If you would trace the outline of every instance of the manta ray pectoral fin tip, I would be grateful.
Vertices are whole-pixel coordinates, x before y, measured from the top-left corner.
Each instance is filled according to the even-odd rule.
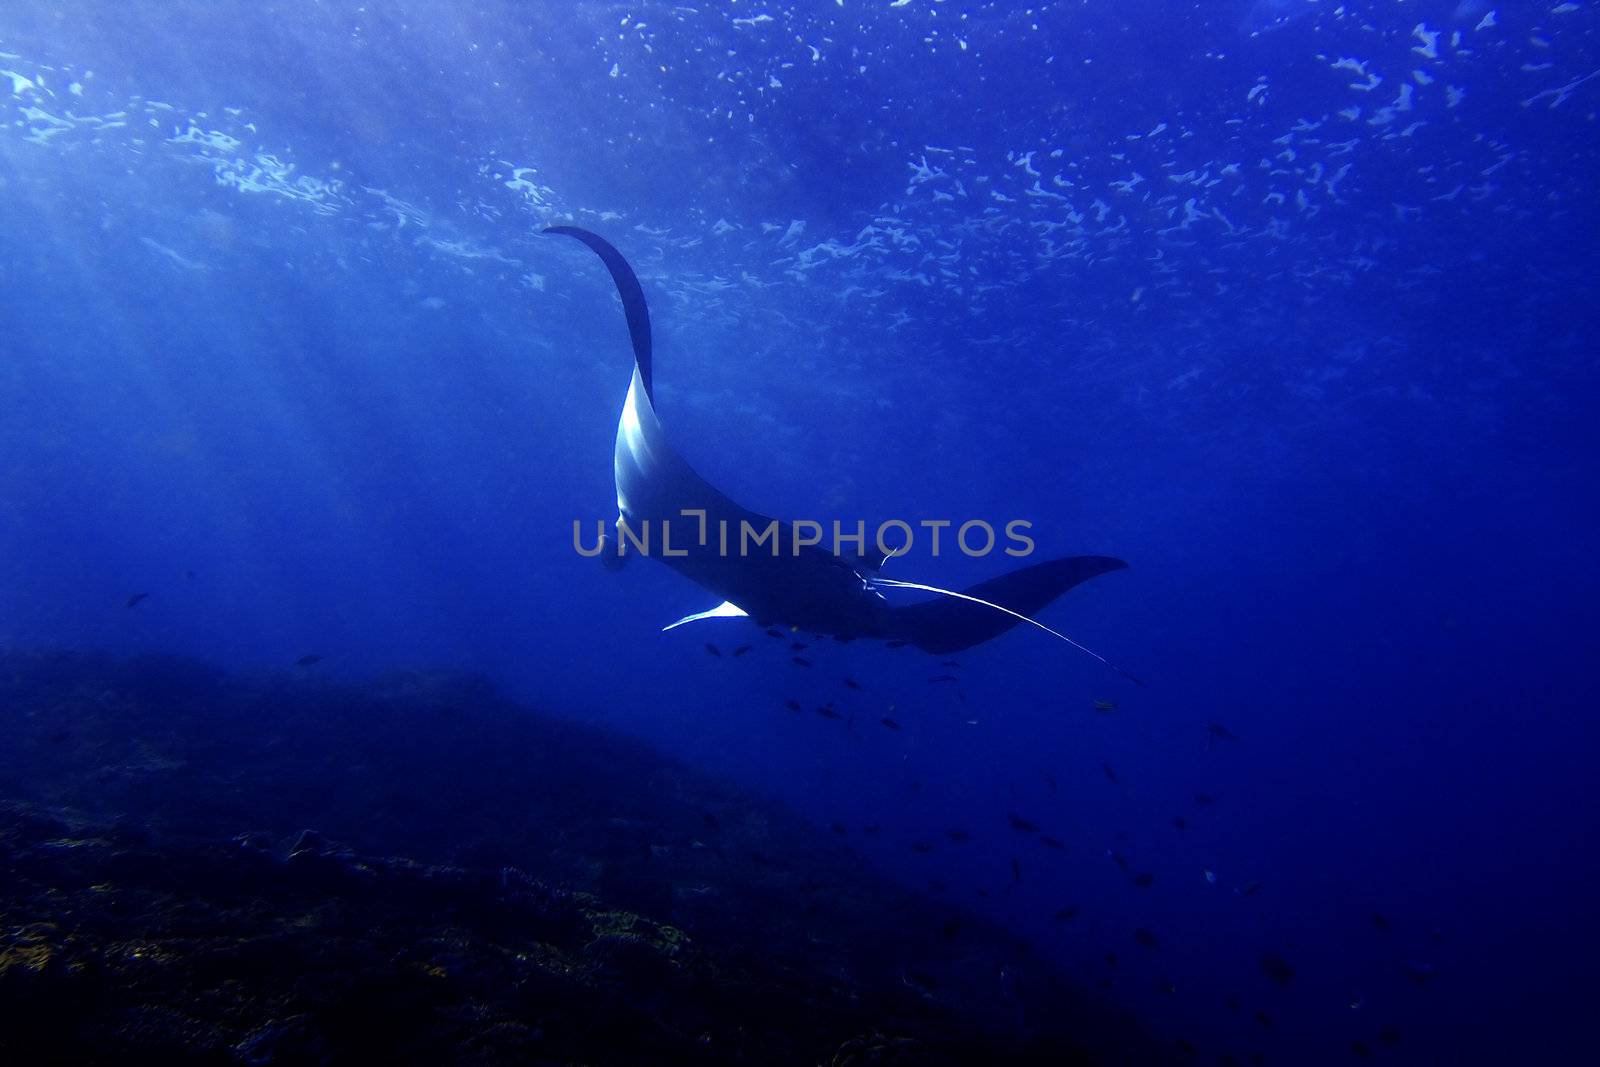
[[[747,612],[730,602],[726,601],[709,610],[688,615],[673,622],[662,628],[662,632],[666,632],[687,624],[693,622],[711,618],[728,618],[747,617]]]

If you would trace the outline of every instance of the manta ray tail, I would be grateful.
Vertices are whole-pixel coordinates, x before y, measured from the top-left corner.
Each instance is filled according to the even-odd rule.
[[[622,254],[608,242],[592,232],[573,226],[550,226],[542,232],[570,236],[582,242],[598,254],[610,273],[622,299],[637,366],[646,397],[653,402],[652,355],[652,337],[648,310],[643,291],[636,275]]]
[[[1056,598],[1090,578],[1127,567],[1125,562],[1111,557],[1087,556],[1065,558],[1036,564],[984,582],[959,592],[918,583],[880,578],[871,580],[875,587],[914,589],[938,594],[942,598],[893,609],[894,631],[920,648],[934,654],[949,654],[985,642],[1021,623],[1031,624],[1082,651],[1139,685],[1143,682],[1097,653],[1030,617]]]

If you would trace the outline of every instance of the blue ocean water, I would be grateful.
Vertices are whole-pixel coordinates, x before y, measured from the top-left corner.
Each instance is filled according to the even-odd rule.
[[[1573,1063],[1586,1051],[1597,927],[1593,909],[1596,604],[1596,203],[1600,46],[1593,2],[1003,3],[873,0],[803,3],[66,3],[0,12],[0,643],[188,655],[240,670],[287,669],[302,655],[336,680],[425,665],[480,671],[548,710],[617,728],[845,829],[864,866],[955,899],[1004,924],[1162,1039],[1192,1040],[1206,1061],[1265,1048],[1274,1062]],[[960,666],[876,643],[816,644],[804,669],[742,619],[660,628],[712,601],[665,567],[639,563],[616,575],[572,552],[572,524],[613,516],[611,448],[630,361],[611,282],[588,252],[538,231],[566,221],[603,233],[638,269],[655,318],[658,410],[677,447],[716,485],[763,513],[828,520],[1030,520],[1041,555],[1110,554],[1130,562],[1040,613],[1043,620],[1143,677],[1141,688],[1027,627],[956,657]],[[959,589],[1011,566],[945,549],[891,561],[891,576]],[[839,721],[787,713],[785,700],[849,710]],[[1271,980],[1266,953],[1293,965],[1287,986]]]

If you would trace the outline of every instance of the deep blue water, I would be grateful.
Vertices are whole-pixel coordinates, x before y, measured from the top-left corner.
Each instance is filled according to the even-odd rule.
[[[334,678],[422,664],[480,670],[553,711],[615,726],[847,828],[865,864],[968,903],[1024,935],[1158,1035],[1189,1035],[1209,1057],[1264,1048],[1280,1063],[1350,1062],[1357,1041],[1391,1063],[1575,1062],[1591,1045],[1596,726],[1597,269],[1600,28],[1594,3],[1369,0],[992,4],[920,0],[793,3],[65,3],[0,14],[0,643],[186,654],[244,669],[284,668],[311,652]],[[869,643],[817,646],[806,671],[739,619],[658,631],[711,598],[654,563],[612,574],[571,551],[571,522],[612,516],[611,445],[630,360],[619,305],[593,257],[538,230],[568,220],[606,234],[636,265],[653,306],[659,410],[677,445],[712,482],[759,511],[798,518],[1032,520],[1042,555],[1110,553],[1132,566],[1075,590],[1040,617],[1147,679],[1140,689],[1033,630],[958,656],[960,685],[929,684],[938,660]],[[1008,565],[947,552],[893,561],[891,575],[960,588]],[[1261,953],[1281,953],[1297,971],[1287,989],[1262,974]],[[1056,851],[1007,826],[1013,811],[1066,843]],[[850,709],[839,722],[784,711],[786,699]],[[748,657],[709,657],[704,642],[756,645]]]

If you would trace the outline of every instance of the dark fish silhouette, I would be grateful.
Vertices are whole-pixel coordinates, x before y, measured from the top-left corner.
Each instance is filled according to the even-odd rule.
[[[1282,955],[1271,952],[1261,954],[1258,961],[1260,968],[1267,977],[1280,986],[1288,986],[1292,981],[1295,975],[1295,971]]]
[[[841,823],[836,821],[829,824],[831,829],[837,836],[848,836],[848,828]]]
[[[151,595],[147,592],[142,592],[131,595],[126,602],[126,607],[132,609]]]
[[[861,690],[862,686],[851,678],[847,677],[843,679],[843,684],[848,688],[855,690]]]
[[[1237,737],[1225,727],[1219,723],[1212,722],[1207,724],[1207,740],[1206,745],[1207,751],[1211,748],[1214,741],[1238,741]]]
[[[1387,917],[1382,914],[1374,911],[1371,915],[1372,924],[1379,930],[1386,931],[1390,930],[1390,923]]]
[[[1119,852],[1115,850],[1109,850],[1108,853],[1118,867],[1122,870],[1126,871],[1128,864],[1127,859]]]
[[[796,652],[806,650],[809,646],[806,642],[793,641],[790,646],[791,650]]]
[[[1379,1032],[1379,1039],[1382,1044],[1389,1047],[1395,1047],[1402,1043],[1402,1035],[1398,1028],[1391,1025],[1385,1025]]]
[[[1155,874],[1146,872],[1135,875],[1130,879],[1133,885],[1140,888],[1147,888],[1154,884]]]
[[[803,710],[801,704],[796,700],[790,699],[785,701],[785,707],[792,712],[799,712]]]
[[[1155,949],[1159,946],[1159,942],[1153,933],[1146,928],[1141,927],[1134,930],[1134,938],[1138,944],[1148,949]]]
[[[930,853],[934,850],[931,843],[919,840],[911,843],[911,849],[915,852],[923,854]]]
[[[720,821],[713,813],[707,812],[702,814],[702,818],[705,825],[712,830],[720,829]]]
[[[894,719],[885,717],[880,719],[881,724],[892,731],[901,731],[901,725]]]
[[[308,667],[316,664],[322,661],[324,657],[319,654],[307,654],[299,658],[295,661],[295,665],[301,667]]]
[[[1351,1047],[1353,1054],[1360,1058],[1371,1058],[1373,1054],[1371,1049],[1360,1041],[1352,1043]]]
[[[1048,835],[1041,835],[1039,840],[1042,845],[1058,850],[1065,850],[1065,846],[1063,842],[1056,838]]]
[[[1045,773],[1042,777],[1045,782],[1053,793],[1058,792],[1058,786],[1057,782],[1052,775]]]
[[[869,836],[878,836],[881,831],[881,827],[875,824],[864,825],[861,829],[863,833]]]
[[[816,714],[827,719],[833,720],[837,720],[841,718],[841,713],[836,710],[830,705],[825,705],[816,709]]]
[[[1171,820],[1172,824],[1176,829],[1183,830],[1187,828],[1187,823],[1183,816],[1178,815],[1174,815]]]
[[[792,526],[745,509],[704,480],[671,446],[654,407],[652,338],[647,302],[636,274],[620,252],[596,233],[562,224],[544,231],[577,239],[602,259],[621,298],[635,362],[615,441],[613,464],[619,525],[634,534],[671,523],[681,530],[687,513],[695,513],[700,529],[773,531],[773,553],[723,551],[716,537],[682,537],[675,552],[656,557],[719,597],[720,605],[676,621],[672,627],[708,618],[748,617],[824,635],[907,641],[932,654],[945,655],[978,645],[1026,622],[1122,671],[1031,616],[1080,583],[1127,566],[1122,560],[1100,556],[1075,557],[1035,563],[960,591],[880,576],[882,561],[840,556],[804,541]],[[885,594],[892,589],[930,593],[934,599],[902,606],[891,606]],[[615,551],[607,561],[622,564],[631,557]]]
[[[946,832],[949,839],[955,842],[966,842],[971,839],[971,835],[966,831],[959,829],[953,829]]]
[[[1198,792],[1194,794],[1194,800],[1197,806],[1209,806],[1215,803],[1215,797],[1205,793]]]
[[[1273,1024],[1271,1018],[1264,1012],[1259,1010],[1254,1013],[1254,1018],[1263,1029],[1269,1031],[1273,1029]]]
[[[722,653],[717,646],[708,642],[704,646],[707,653],[715,657],[721,657]]]
[[[764,631],[767,636],[773,638],[782,639],[788,637],[785,633],[779,630],[772,628],[768,628]]]
[[[952,683],[960,681],[955,676],[947,675],[940,675],[929,678],[930,684],[941,683]]]
[[[1079,913],[1079,908],[1075,905],[1070,905],[1060,909],[1054,913],[1054,919],[1058,922],[1066,922],[1074,920]]]
[[[1102,770],[1108,782],[1114,785],[1118,783],[1118,779],[1114,768],[1107,762],[1102,762],[1101,765]]]
[[[1020,860],[1014,856],[1011,859],[1011,868],[1014,883],[1020,883],[1022,877]]]
[[[1009,813],[1008,817],[1011,828],[1020,832],[1035,833],[1039,832],[1040,828],[1037,824],[1025,819],[1014,813]]]
[[[940,666],[948,668],[958,668],[962,665],[958,661],[952,660],[944,660],[940,662]]]
[[[1257,880],[1253,879],[1249,879],[1240,886],[1236,891],[1240,896],[1248,897],[1255,895],[1261,889],[1261,883]]]
[[[751,650],[751,646],[747,644],[738,646],[732,650],[732,656],[737,657],[743,656]]]
[[[812,665],[810,661],[804,658],[797,656],[791,657],[793,663],[798,666],[808,668]]]

